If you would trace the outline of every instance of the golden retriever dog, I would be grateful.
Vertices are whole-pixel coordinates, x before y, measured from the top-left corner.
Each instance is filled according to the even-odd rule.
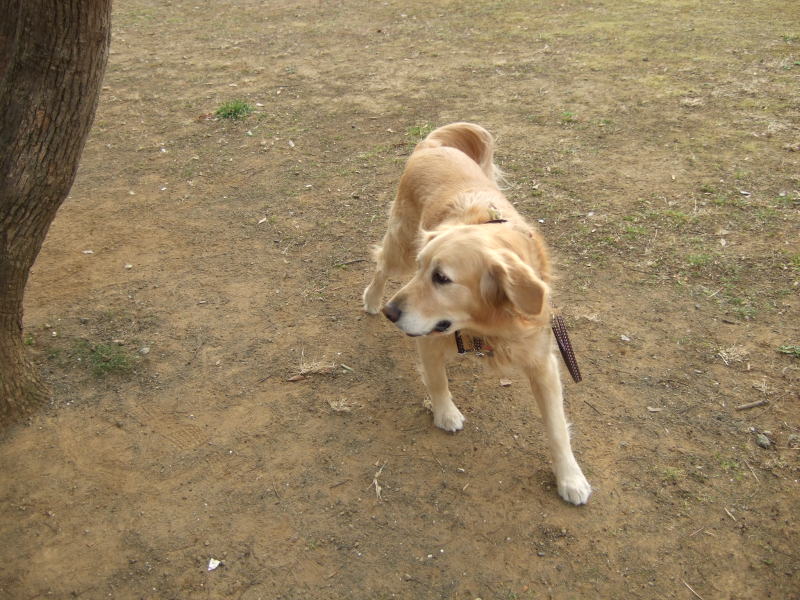
[[[455,332],[482,340],[495,366],[515,368],[526,376],[541,413],[547,433],[558,491],[563,500],[578,505],[586,503],[592,491],[573,454],[563,407],[562,388],[550,325],[550,269],[548,252],[539,233],[520,216],[498,187],[499,172],[493,162],[494,140],[484,128],[470,123],[454,123],[436,129],[417,145],[404,169],[382,244],[375,249],[376,271],[363,296],[365,310],[373,315],[382,310],[385,316],[407,335],[415,337],[420,358],[422,377],[431,400],[434,425],[451,433],[463,429],[465,418],[451,399],[445,367],[446,358],[456,352]],[[387,279],[413,276],[382,308],[382,299]]]

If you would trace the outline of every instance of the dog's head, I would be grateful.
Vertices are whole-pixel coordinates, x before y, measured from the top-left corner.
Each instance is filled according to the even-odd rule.
[[[447,227],[442,230],[422,233],[415,276],[386,304],[383,313],[403,331],[410,336],[449,333],[461,329],[470,329],[491,334],[493,324],[512,318],[536,319],[546,311],[549,292],[549,287],[529,264],[532,245],[529,238],[505,225],[469,225]]]

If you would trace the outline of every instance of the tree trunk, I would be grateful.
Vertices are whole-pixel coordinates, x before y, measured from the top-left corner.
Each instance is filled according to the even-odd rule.
[[[0,0],[0,427],[28,413],[47,400],[48,393],[26,355],[22,337],[22,302],[28,275],[58,208],[69,193],[96,108],[109,45],[111,0]]]

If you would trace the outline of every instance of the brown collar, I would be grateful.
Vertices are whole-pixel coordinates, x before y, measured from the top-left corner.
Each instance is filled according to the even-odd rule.
[[[483,356],[491,356],[493,351],[492,347],[484,344],[483,338],[474,336],[470,336],[471,340],[472,348],[468,349],[465,347],[462,335],[460,331],[455,331],[454,335],[458,353],[462,355],[468,352],[474,352],[476,356],[482,357]]]

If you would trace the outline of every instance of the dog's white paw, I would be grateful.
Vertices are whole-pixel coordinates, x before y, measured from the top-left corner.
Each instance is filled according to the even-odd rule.
[[[558,494],[566,501],[575,505],[579,505],[586,504],[592,491],[591,486],[579,468],[578,469],[564,476],[557,478]]]
[[[438,427],[446,431],[455,432],[463,429],[465,418],[455,405],[453,405],[438,412],[434,410],[434,424]]]

